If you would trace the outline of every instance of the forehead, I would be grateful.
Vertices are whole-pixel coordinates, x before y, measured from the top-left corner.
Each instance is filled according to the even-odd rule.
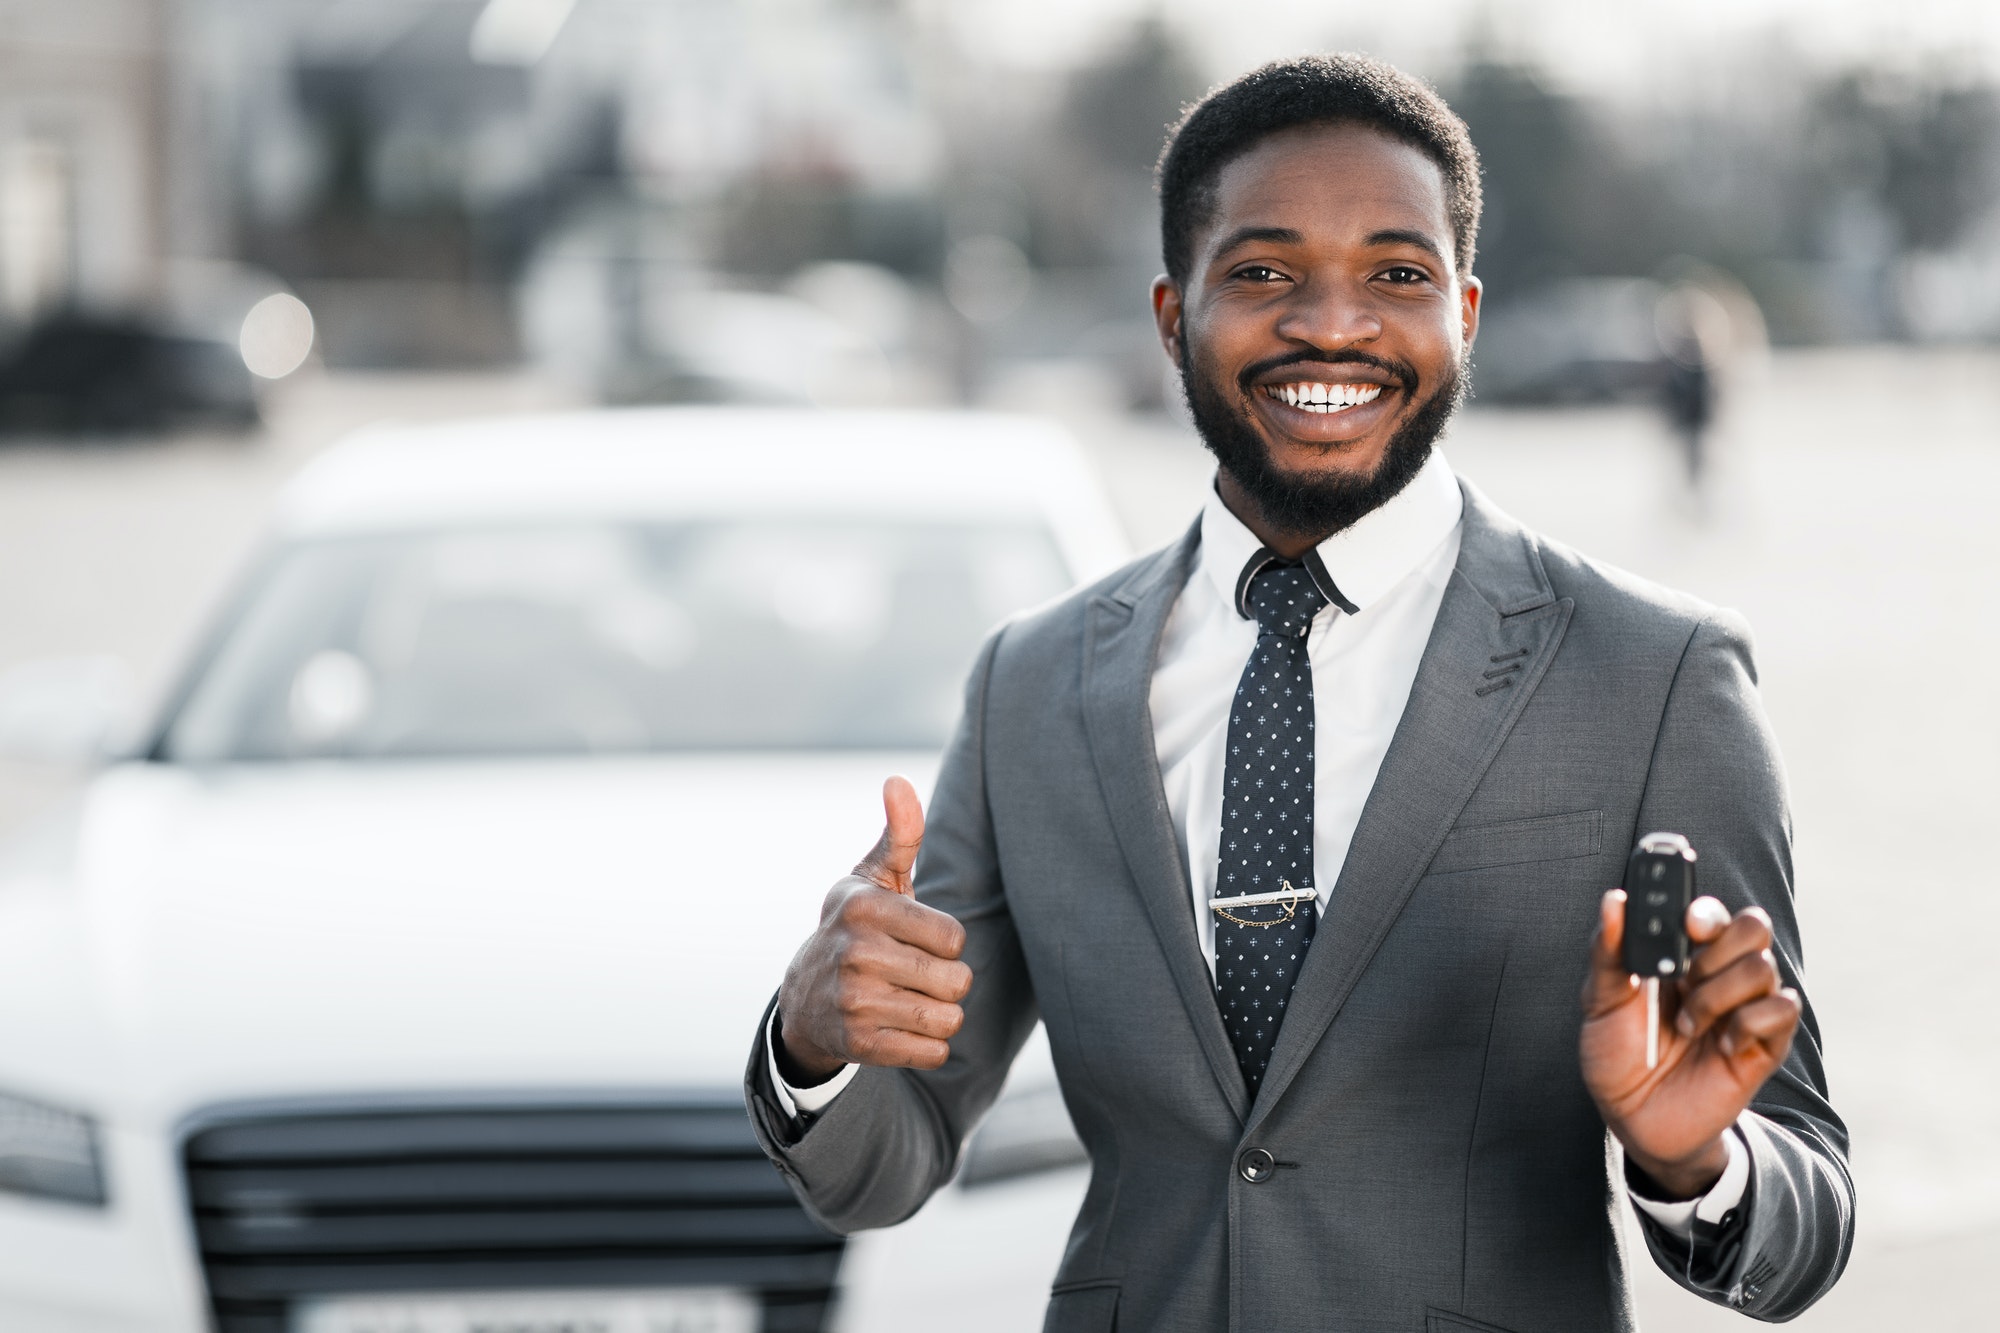
[[[1419,148],[1365,125],[1336,123],[1292,128],[1271,134],[1225,165],[1216,177],[1213,212],[1204,236],[1204,248],[1242,227],[1284,227],[1300,232],[1309,242],[1348,239],[1387,229],[1414,229],[1430,234],[1444,253],[1453,253],[1447,186],[1442,168]]]

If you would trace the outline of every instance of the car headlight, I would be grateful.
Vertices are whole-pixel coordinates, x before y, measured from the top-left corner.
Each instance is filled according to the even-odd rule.
[[[108,1201],[96,1124],[89,1116],[0,1091],[0,1191],[100,1208]]]

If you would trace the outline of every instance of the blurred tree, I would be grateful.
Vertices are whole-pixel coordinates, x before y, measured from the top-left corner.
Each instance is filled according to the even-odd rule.
[[[1894,222],[1896,248],[1949,249],[1993,209],[2000,192],[2000,97],[1990,85],[1894,76],[1861,68],[1836,74],[1810,93],[1805,109],[1806,150],[1800,157],[1799,201],[1805,214],[1799,234],[1811,244],[1825,244],[1816,223],[1849,198],[1866,197]]]
[[[1475,267],[1494,298],[1503,301],[1565,276],[1649,273],[1673,254],[1696,250],[1697,221],[1676,199],[1664,171],[1620,142],[1605,109],[1551,89],[1533,69],[1509,62],[1475,57],[1443,91],[1467,123],[1482,160],[1485,215]]]
[[[1033,202],[1033,252],[1038,260],[1051,265],[1101,265],[1153,267],[1157,260],[1156,245],[1143,239],[1156,231],[1151,174],[1172,122],[1206,87],[1176,30],[1155,18],[1136,23],[1124,41],[1072,75],[1045,134],[1036,136],[1028,186]]]
[[[1203,84],[1188,53],[1166,24],[1151,18],[1136,25],[1127,41],[1112,51],[1107,60],[1080,70],[1070,87],[1061,119],[1062,125],[1099,165],[1116,170],[1150,173],[1162,149],[1167,129],[1179,117],[1182,108],[1203,93]]]

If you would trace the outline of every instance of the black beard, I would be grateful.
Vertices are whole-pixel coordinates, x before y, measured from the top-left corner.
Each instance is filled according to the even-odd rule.
[[[1249,367],[1238,380],[1243,396],[1260,391],[1251,381],[1289,363],[1359,363],[1386,372],[1418,405],[1392,436],[1376,470],[1368,477],[1339,476],[1306,481],[1279,471],[1247,410],[1230,404],[1216,386],[1216,378],[1201,371],[1199,349],[1190,341],[1180,374],[1190,412],[1202,441],[1257,508],[1268,525],[1277,531],[1317,542],[1348,527],[1399,493],[1418,474],[1465,395],[1464,379],[1456,362],[1428,395],[1417,399],[1420,382],[1414,367],[1356,351],[1302,353]]]

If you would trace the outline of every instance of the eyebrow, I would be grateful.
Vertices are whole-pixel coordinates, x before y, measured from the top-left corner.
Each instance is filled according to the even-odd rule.
[[[1246,244],[1257,243],[1284,245],[1303,245],[1306,237],[1300,232],[1291,228],[1252,225],[1240,228],[1224,237],[1214,252],[1218,257]],[[1422,250],[1442,263],[1446,261],[1446,256],[1435,241],[1425,232],[1414,229],[1391,228],[1378,230],[1368,235],[1364,242],[1367,247],[1406,245]]]
[[[1252,225],[1239,228],[1225,237],[1214,252],[1219,256],[1246,244],[1257,242],[1284,245],[1302,245],[1305,239],[1302,233],[1294,229],[1281,227]]]
[[[1434,240],[1426,233],[1412,229],[1384,229],[1371,233],[1366,239],[1365,244],[1370,247],[1403,244],[1422,250],[1437,259],[1440,263],[1445,262],[1445,255]]]

